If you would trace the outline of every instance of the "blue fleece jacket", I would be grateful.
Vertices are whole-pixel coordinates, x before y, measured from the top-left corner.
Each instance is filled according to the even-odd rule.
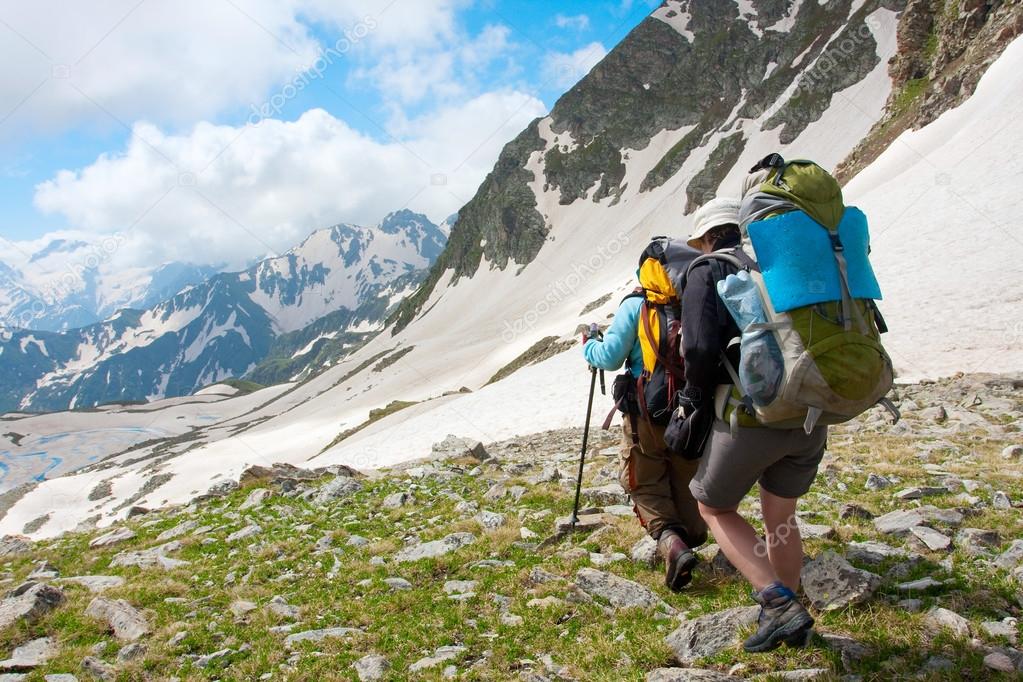
[[[614,317],[611,325],[604,333],[603,341],[591,340],[587,341],[583,348],[585,359],[591,366],[610,371],[618,370],[628,358],[630,369],[634,377],[639,377],[642,372],[643,361],[641,347],[638,341],[638,328],[643,299],[639,297],[630,297],[623,301]]]

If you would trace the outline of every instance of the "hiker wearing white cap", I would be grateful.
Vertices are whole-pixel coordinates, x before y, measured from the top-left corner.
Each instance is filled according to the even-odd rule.
[[[687,242],[689,246],[707,253],[718,249],[717,243],[726,237],[735,237],[735,243],[728,246],[721,245],[721,248],[729,248],[738,244],[739,230],[738,226],[740,203],[738,199],[723,197],[716,197],[699,208],[694,215],[693,231]]]

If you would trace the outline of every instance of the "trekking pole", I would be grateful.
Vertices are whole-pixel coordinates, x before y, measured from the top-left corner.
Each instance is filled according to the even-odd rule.
[[[584,429],[574,502],[570,525],[571,531],[574,532],[577,520],[581,490],[590,424],[592,407],[596,386],[598,371],[596,367],[590,366],[591,378]],[[597,324],[593,323],[590,327],[587,339],[597,339],[600,333]],[[601,371],[601,383],[603,392],[603,372]]]

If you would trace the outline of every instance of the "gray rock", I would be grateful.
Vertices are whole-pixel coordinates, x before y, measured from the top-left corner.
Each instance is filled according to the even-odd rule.
[[[1007,570],[1012,570],[1023,564],[1023,539],[1012,540],[1012,542],[1009,547],[993,561],[997,567]]]
[[[915,526],[924,525],[927,520],[918,510],[895,510],[874,519],[874,525],[876,530],[883,534],[902,534],[907,533]]]
[[[234,652],[229,648],[225,648],[208,654],[199,656],[195,661],[195,666],[203,669],[211,667],[215,667],[225,663],[227,658]]]
[[[118,662],[126,662],[140,658],[145,655],[147,649],[145,645],[140,642],[133,642],[126,645],[119,650],[116,656]]]
[[[1000,490],[995,492],[992,498],[992,505],[995,509],[1004,510],[1008,510],[1012,508],[1012,502],[1008,495],[1003,491]]]
[[[414,589],[412,583],[403,578],[397,577],[388,577],[390,578],[385,578],[383,582],[394,591],[406,591]]]
[[[109,589],[120,587],[125,584],[125,579],[120,576],[110,576],[94,575],[92,576],[73,576],[59,579],[54,582],[61,583],[74,583],[82,586],[92,593],[99,593]]]
[[[92,677],[99,680],[111,680],[115,679],[116,675],[114,668],[101,660],[91,656],[83,658],[81,665],[83,672]]]
[[[199,527],[198,521],[192,520],[186,520],[169,529],[165,530],[156,537],[156,541],[161,542],[165,542],[181,536],[194,530]]]
[[[235,600],[229,605],[229,609],[234,616],[240,619],[258,608],[258,606],[254,602],[243,600]]]
[[[666,610],[673,610],[655,594],[647,588],[635,582],[625,579],[613,574],[589,568],[580,568],[576,575],[576,585],[585,592],[595,597],[599,597],[609,602],[614,608],[628,608],[633,607],[644,608],[657,607]]]
[[[1000,621],[988,621],[981,623],[981,627],[989,636],[1005,638],[1009,643],[1015,645],[1018,637],[1018,619],[1011,617],[1007,617]]]
[[[267,606],[268,610],[278,616],[285,619],[295,620],[299,618],[300,612],[299,607],[288,604],[282,596],[277,595],[271,599]]]
[[[445,439],[432,445],[432,455],[437,458],[452,459],[471,458],[481,462],[492,459],[484,446],[480,441],[467,438],[463,438],[450,434]]]
[[[437,558],[448,554],[475,542],[476,538],[472,533],[461,532],[451,534],[442,539],[411,546],[399,551],[393,559],[398,563],[423,559]]]
[[[871,473],[868,476],[864,486],[867,490],[878,491],[889,487],[893,485],[893,481],[882,475]]]
[[[413,503],[415,499],[413,495],[406,491],[399,491],[386,496],[382,502],[382,507],[390,509],[396,509],[407,505]]]
[[[102,597],[95,597],[85,610],[85,615],[107,623],[116,638],[122,641],[134,641],[150,632],[148,622],[142,614],[125,600],[113,600]]]
[[[357,535],[351,535],[347,540],[346,544],[353,547],[363,547],[371,543],[367,538]]]
[[[908,556],[906,551],[881,542],[868,541],[864,542],[851,542],[847,544],[846,556],[848,560],[871,565],[878,565],[891,558],[902,558]]]
[[[1008,459],[1016,459],[1023,458],[1023,445],[1014,444],[1005,447],[1001,452],[1001,457]]]
[[[89,544],[90,547],[95,548],[108,546],[134,538],[136,535],[134,531],[126,527],[121,527],[111,531],[92,540]]]
[[[651,567],[655,566],[659,558],[657,552],[657,543],[650,535],[645,535],[633,545],[630,551],[630,555],[633,561]]]
[[[230,534],[226,537],[225,542],[230,543],[250,538],[261,533],[263,529],[257,524],[253,523],[235,532]]]
[[[168,570],[187,565],[187,561],[170,558],[166,555],[181,548],[181,544],[176,541],[172,541],[143,551],[122,552],[114,556],[111,562],[110,566],[136,566],[142,568],[160,567]]]
[[[820,635],[829,648],[839,653],[843,666],[847,669],[853,668],[859,661],[872,655],[873,651],[870,647],[850,637],[833,633],[821,632]]]
[[[312,498],[314,503],[319,504],[325,504],[346,498],[363,489],[363,485],[359,481],[354,478],[343,476],[339,476],[326,484],[319,489]]]
[[[49,637],[45,637],[32,640],[14,649],[10,657],[0,662],[0,671],[16,671],[25,672],[44,664],[58,653],[59,649],[55,640]]]
[[[354,663],[354,668],[360,682],[376,682],[384,678],[390,668],[390,664],[383,656],[371,654],[363,657]]]
[[[727,674],[712,670],[688,668],[660,668],[647,673],[646,682],[741,682],[742,678],[732,676]]]
[[[288,635],[285,639],[285,645],[289,648],[293,648],[303,642],[317,642],[325,639],[340,638],[364,634],[362,630],[356,628],[337,627],[321,629],[309,630]]]
[[[625,493],[620,484],[613,483],[602,486],[583,488],[581,492],[583,497],[598,506],[627,504],[629,496]]]
[[[7,535],[0,538],[0,558],[11,556],[23,553],[31,550],[32,546],[28,539],[18,536]]]
[[[860,505],[849,503],[842,506],[839,513],[839,518],[845,520],[856,519],[871,520],[876,516],[873,513]]]
[[[816,608],[824,610],[833,610],[869,600],[880,586],[882,581],[880,576],[871,572],[856,568],[843,558],[831,551],[827,551],[803,566],[801,574],[805,594]]]
[[[679,662],[685,665],[703,657],[714,655],[732,647],[738,643],[741,629],[756,622],[759,612],[758,606],[732,608],[685,621],[667,637],[666,641]]]
[[[821,524],[814,524],[804,521],[800,518],[796,516],[797,527],[799,528],[800,534],[803,538],[816,539],[830,539],[836,537],[836,530],[830,526]]]
[[[938,632],[942,630],[949,630],[954,636],[964,639],[968,639],[970,635],[970,628],[969,621],[962,616],[948,609],[940,607],[932,607],[924,616],[923,621],[926,628],[932,632]]]
[[[930,576],[906,582],[900,583],[896,586],[897,590],[904,592],[916,592],[925,591],[930,589],[944,586],[943,582],[937,580]]]
[[[916,613],[922,610],[923,606],[923,602],[921,599],[913,598],[899,600],[897,603],[898,608],[909,613]]]
[[[410,665],[409,671],[414,673],[434,668],[444,663],[458,658],[465,653],[466,649],[464,646],[444,646],[439,648],[430,656],[419,659]]]
[[[784,671],[774,671],[770,674],[772,679],[789,680],[795,681],[814,680],[833,679],[833,674],[831,670],[822,668],[815,669],[804,669]]]
[[[950,491],[945,487],[935,487],[917,486],[904,489],[895,494],[896,498],[904,501],[920,499],[924,497],[946,494]]]
[[[578,516],[575,526],[575,531],[580,532],[589,532],[597,530],[606,526],[610,523],[610,518],[604,514],[587,514],[583,513]],[[556,519],[555,524],[555,534],[559,535],[563,535],[572,531],[571,515]]]
[[[239,509],[244,511],[262,506],[263,502],[273,494],[268,488],[254,488],[249,494],[245,500],[240,506]]]
[[[962,528],[956,534],[954,539],[955,545],[961,549],[966,553],[973,556],[985,556],[990,554],[993,548],[998,546],[1001,541],[999,534],[995,531],[973,528]]]
[[[42,616],[60,605],[65,599],[64,594],[59,588],[42,583],[27,582],[6,595],[0,602],[0,628],[4,628],[18,621],[34,622]]]
[[[484,530],[495,530],[505,525],[506,521],[506,517],[502,514],[484,510],[475,515],[474,519]]]
[[[44,676],[44,682],[78,682],[78,678],[72,674],[60,673],[55,674],[49,674]],[[5,680],[0,676],[0,682],[14,682],[10,680]]]
[[[1011,658],[1007,655],[1001,652],[991,652],[984,657],[983,662],[987,668],[1000,672],[1012,673],[1017,671],[1016,666]]]
[[[912,536],[922,543],[928,549],[932,551],[942,551],[950,549],[952,544],[952,539],[940,532],[926,526],[914,526],[910,531]]]
[[[444,582],[443,591],[447,594],[462,594],[473,593],[476,589],[479,581],[471,580],[452,580]]]

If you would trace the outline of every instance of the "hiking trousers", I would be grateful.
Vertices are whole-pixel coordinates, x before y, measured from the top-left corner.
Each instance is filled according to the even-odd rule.
[[[620,482],[623,488],[632,498],[635,513],[651,537],[658,539],[663,531],[670,528],[676,530],[688,546],[697,547],[707,540],[707,526],[699,513],[697,502],[690,491],[690,482],[697,470],[699,462],[686,460],[668,452],[663,439],[665,427],[650,423],[641,417],[636,416],[637,439],[633,438],[631,419],[625,414],[623,421],[623,437],[620,461]]]

